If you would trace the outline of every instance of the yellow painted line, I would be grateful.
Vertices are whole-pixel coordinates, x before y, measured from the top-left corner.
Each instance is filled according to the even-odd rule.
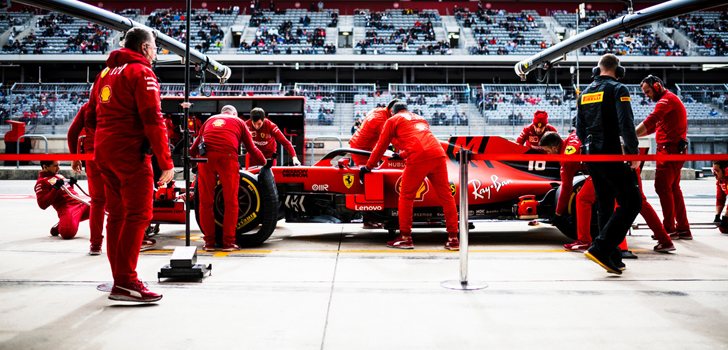
[[[416,249],[412,250],[390,249],[347,249],[343,250],[329,249],[310,250],[256,249],[246,249],[229,252],[216,251],[210,254],[214,257],[225,257],[229,255],[253,255],[279,253],[331,253],[354,254],[404,254],[432,253],[459,254],[459,252],[442,249]],[[572,253],[572,252],[561,249],[471,249],[469,253]],[[143,252],[141,254],[155,254],[172,253],[172,249],[156,249]],[[645,249],[633,249],[633,253],[645,253],[649,251]],[[198,254],[206,255],[210,253],[198,249]]]

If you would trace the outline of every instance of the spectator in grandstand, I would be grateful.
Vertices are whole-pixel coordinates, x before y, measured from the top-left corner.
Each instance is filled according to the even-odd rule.
[[[646,96],[656,103],[654,111],[635,129],[638,137],[656,133],[657,154],[685,154],[687,150],[687,112],[681,100],[674,94],[665,88],[662,80],[655,76],[650,75],[643,79],[640,85],[643,92]],[[680,161],[672,162],[656,161],[655,189],[659,197],[663,213],[663,225],[673,239],[680,239],[691,240],[692,236],[680,184],[681,169],[684,162]]]
[[[372,151],[375,147],[380,134],[385,123],[391,116],[391,109],[393,105],[401,101],[397,99],[393,99],[386,107],[377,107],[371,110],[362,121],[361,126],[357,132],[349,139],[349,146],[352,148],[368,151]],[[355,154],[351,156],[355,164],[360,165],[364,165],[369,157]]]
[[[624,73],[617,57],[608,53],[600,58],[594,81],[585,89],[577,103],[576,133],[590,154],[638,154],[638,141],[635,133],[629,92],[627,88],[616,80]],[[610,273],[621,274],[624,267],[618,247],[625,237],[629,228],[640,210],[641,199],[635,169],[639,166],[639,162],[635,161],[628,164],[621,162],[587,163],[594,185],[598,201],[600,232],[589,249],[585,252],[585,256],[602,267]],[[619,207],[614,211],[615,199]],[[624,144],[620,146],[620,137]]]
[[[107,222],[107,251],[114,278],[114,285],[108,299],[124,301],[153,302],[161,299],[162,295],[151,291],[139,280],[135,270],[145,230],[149,227],[152,215],[153,176],[149,153],[155,154],[162,172],[158,183],[168,183],[174,175],[165,123],[162,117],[158,80],[151,67],[157,52],[152,32],[146,28],[136,27],[126,32],[123,48],[113,51],[107,60],[107,66],[98,76],[93,87],[88,108],[96,111],[95,121],[96,125],[94,158],[103,176],[106,196]]]
[[[263,155],[253,142],[251,135],[243,120],[238,118],[237,110],[232,105],[226,105],[221,108],[221,113],[208,118],[202,126],[199,136],[195,139],[190,149],[190,154],[207,158],[207,162],[199,163],[198,168],[198,189],[200,197],[200,225],[204,235],[204,251],[216,251],[215,222],[213,210],[214,198],[214,190],[217,185],[218,177],[222,185],[223,197],[225,204],[222,235],[223,239],[222,251],[231,251],[239,249],[236,243],[235,227],[238,216],[238,202],[239,173],[238,151],[242,143],[254,162],[259,163],[265,160]]]
[[[99,168],[94,160],[86,160],[86,172],[88,179],[88,186],[90,199],[89,225],[90,231],[90,244],[89,255],[100,255],[103,241],[103,229],[105,205],[106,199],[105,200],[104,183]],[[94,149],[94,145],[95,125],[91,122],[96,119],[88,113],[95,113],[95,110],[91,110],[86,102],[79,110],[68,130],[67,139],[70,153],[93,153]],[[82,161],[72,161],[72,170],[77,173],[81,173],[82,169]],[[83,132],[83,139],[79,138]]]
[[[426,177],[428,178],[436,195],[439,199],[444,214],[448,237],[444,248],[450,250],[459,250],[458,225],[458,214],[454,198],[451,193],[447,170],[447,157],[440,143],[432,133],[426,120],[422,117],[408,111],[406,104],[399,102],[391,106],[391,116],[385,123],[377,142],[365,166],[361,167],[360,172],[361,179],[377,165],[385,151],[391,142],[400,153],[401,157],[405,159],[405,166],[402,176],[400,193],[398,205],[400,235],[392,241],[387,242],[387,247],[402,249],[413,249],[412,231],[413,205],[416,192]]]
[[[292,144],[280,130],[276,124],[266,118],[266,112],[261,108],[257,107],[250,110],[250,119],[246,120],[246,125],[252,137],[253,142],[262,153],[265,158],[270,158],[277,152],[277,144],[280,143],[286,150],[292,158],[292,162],[294,166],[300,166],[301,163],[297,157],[295,150]],[[257,162],[251,159],[250,165],[261,165],[265,164],[265,159],[263,159]]]
[[[716,214],[714,219],[714,223],[719,229],[721,233],[728,233],[728,207],[726,204],[726,198],[728,194],[728,177],[726,172],[728,171],[728,161],[714,161],[712,169],[716,179]],[[726,207],[726,215],[721,217],[724,206]]]
[[[70,239],[74,238],[78,231],[79,222],[89,219],[90,205],[76,193],[73,187],[75,178],[66,185],[66,179],[63,175],[59,173],[60,167],[58,161],[49,161],[45,160],[41,162],[41,168],[34,188],[38,206],[44,210],[51,206],[56,210],[59,220],[56,224],[51,227],[50,232],[51,236],[59,236],[64,239]]]
[[[534,117],[532,123],[523,128],[521,134],[517,137],[516,142],[519,145],[531,147],[538,147],[541,138],[545,132],[557,132],[556,128],[548,123],[548,112],[539,110],[534,113]]]

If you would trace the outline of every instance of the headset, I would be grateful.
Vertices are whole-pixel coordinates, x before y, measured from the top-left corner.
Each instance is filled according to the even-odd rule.
[[[615,70],[615,76],[617,80],[623,79],[626,73],[626,69],[622,66],[619,63]],[[592,69],[592,77],[594,78],[600,76],[601,72],[600,68],[601,67],[597,66],[593,68]]]
[[[644,83],[648,85],[655,92],[659,94],[663,92],[665,88],[664,89],[664,84],[662,80],[660,78],[650,74],[642,80],[642,83]]]

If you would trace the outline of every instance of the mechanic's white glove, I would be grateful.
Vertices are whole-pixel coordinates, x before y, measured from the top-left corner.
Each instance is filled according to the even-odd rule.
[[[301,166],[301,163],[297,157],[298,156],[293,156],[292,158],[292,162],[294,166]]]

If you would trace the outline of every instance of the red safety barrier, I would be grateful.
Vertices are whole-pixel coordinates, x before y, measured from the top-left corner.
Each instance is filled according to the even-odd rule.
[[[475,160],[515,161],[542,161],[565,162],[607,162],[630,161],[711,161],[728,160],[728,154],[680,154],[658,155],[654,154],[650,155],[593,155],[575,154],[571,155],[543,154],[492,154],[473,154],[470,159]]]
[[[80,154],[58,153],[38,153],[34,154],[0,154],[0,161],[8,160],[9,161],[31,161],[54,160],[63,160],[67,161],[82,160],[93,160],[93,154]]]

